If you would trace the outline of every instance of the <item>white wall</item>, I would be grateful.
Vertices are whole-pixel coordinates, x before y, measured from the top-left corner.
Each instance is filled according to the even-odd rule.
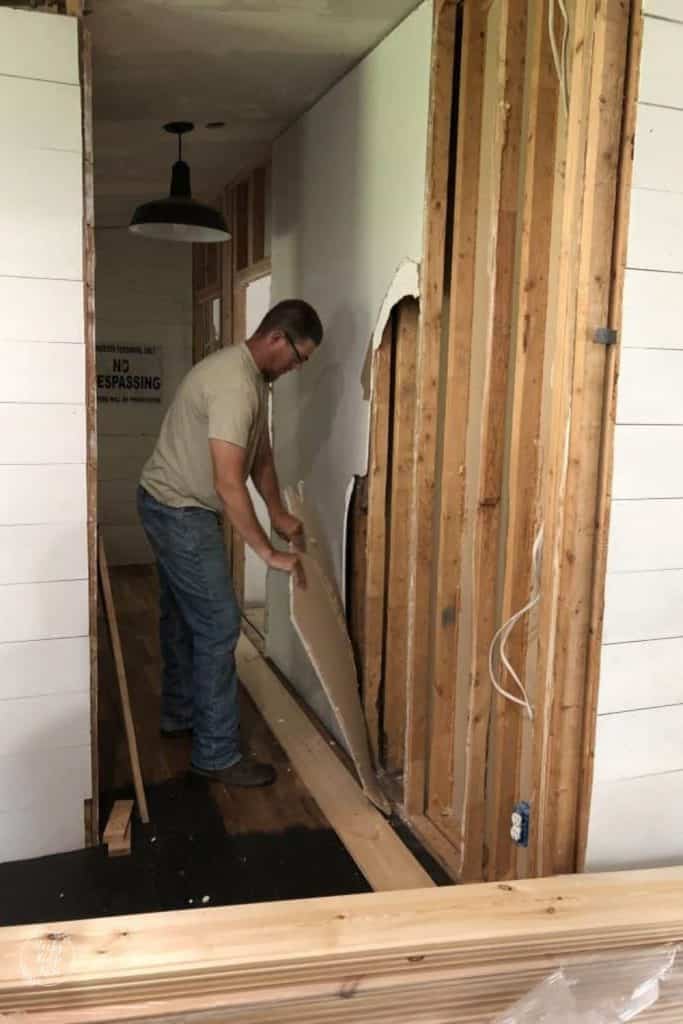
[[[0,8],[0,145],[2,152],[2,186],[0,190],[0,596],[0,862],[78,848],[84,843],[84,799],[91,796],[86,473],[85,361],[83,310],[83,211],[81,101],[76,19]]]
[[[151,552],[136,512],[136,490],[141,468],[155,445],[162,419],[180,381],[192,365],[192,278],[190,245],[149,240],[131,235],[126,228],[96,230],[96,297],[97,345],[152,345],[161,347],[162,404],[115,405],[100,403],[98,410],[98,434],[100,519],[110,565],[152,562]]]
[[[683,62],[683,7],[679,0],[646,0],[624,313],[610,538],[594,787],[587,861],[589,870],[683,862]]]
[[[353,475],[366,473],[369,405],[363,394],[362,373],[381,306],[402,259],[420,260],[422,252],[432,8],[425,2],[380,45],[274,144],[272,171],[272,240],[273,302],[289,297],[303,297],[317,308],[326,330],[322,347],[303,371],[284,378],[274,387],[273,428],[276,463],[283,484],[304,481],[318,511],[340,583],[347,493]],[[329,725],[327,706],[312,670],[290,624],[287,579],[281,574],[268,574],[268,653]]]

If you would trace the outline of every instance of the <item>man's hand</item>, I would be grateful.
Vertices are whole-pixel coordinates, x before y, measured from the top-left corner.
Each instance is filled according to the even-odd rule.
[[[267,564],[274,569],[287,572],[293,575],[295,584],[305,589],[306,585],[306,579],[302,563],[298,555],[294,553],[287,553],[274,550],[268,559]]]
[[[303,523],[296,517],[290,514],[283,508],[271,514],[271,524],[276,533],[284,540],[290,542],[299,550],[305,550],[304,545],[304,534]]]

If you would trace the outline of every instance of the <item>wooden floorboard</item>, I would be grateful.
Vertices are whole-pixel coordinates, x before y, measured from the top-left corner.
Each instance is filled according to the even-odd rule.
[[[191,740],[163,740],[159,734],[161,661],[158,638],[157,583],[154,570],[146,566],[128,566],[111,569],[112,585],[119,623],[145,785],[158,784],[184,773],[190,765]],[[210,789],[228,830],[232,834],[255,832],[280,832],[292,827],[329,828],[329,824],[290,764],[284,752],[246,694],[241,695],[243,743],[255,756],[275,764],[278,777],[274,786],[259,790],[227,790],[218,783]],[[130,785],[131,779],[123,723],[117,694],[113,660],[107,637],[100,631],[100,741],[101,745],[100,788],[105,792]]]

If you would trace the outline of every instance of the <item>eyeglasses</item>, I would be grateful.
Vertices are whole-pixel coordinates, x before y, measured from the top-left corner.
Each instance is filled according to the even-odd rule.
[[[304,364],[306,360],[302,357],[297,348],[291,336],[286,330],[282,330],[283,335],[284,335],[295,354],[297,360],[299,364]]]

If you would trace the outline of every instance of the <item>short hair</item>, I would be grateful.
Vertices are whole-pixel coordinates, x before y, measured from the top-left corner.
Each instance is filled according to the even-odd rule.
[[[323,335],[323,326],[317,313],[311,305],[301,299],[288,299],[278,303],[265,315],[258,328],[256,333],[261,335],[278,330],[285,332],[295,341],[302,341],[309,338],[317,347],[321,342]]]

